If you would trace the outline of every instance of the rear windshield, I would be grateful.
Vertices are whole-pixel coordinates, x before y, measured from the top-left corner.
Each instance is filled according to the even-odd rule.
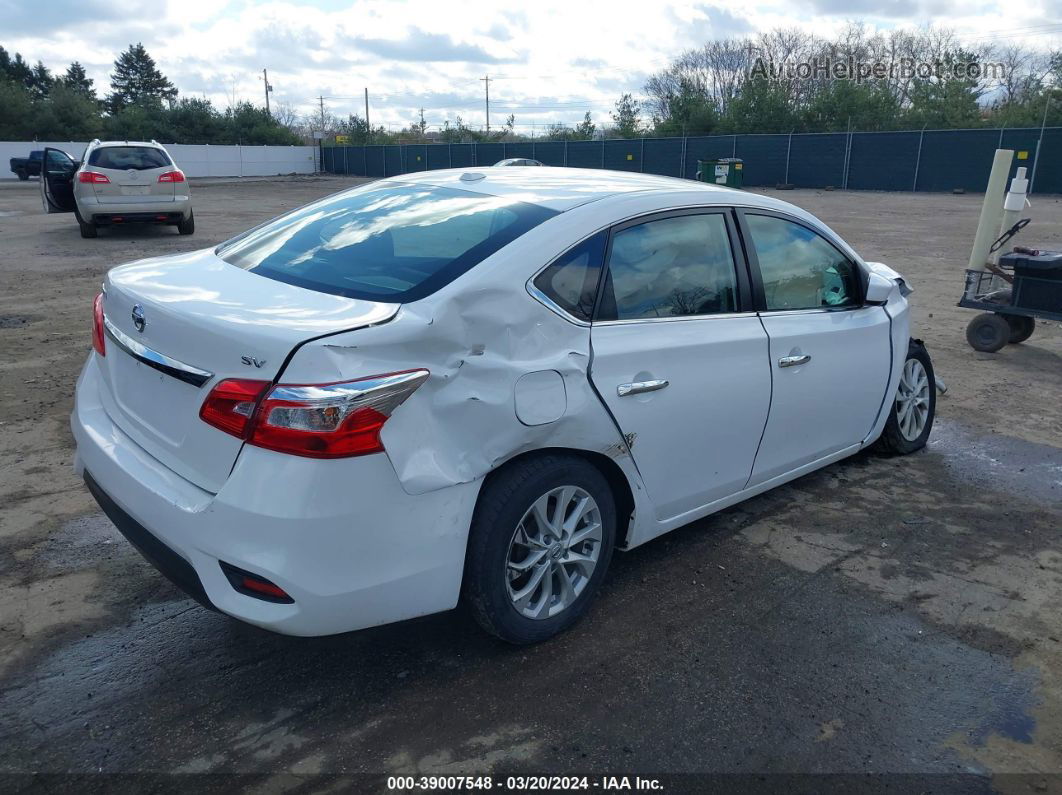
[[[137,146],[98,147],[90,155],[88,164],[99,168],[125,170],[144,170],[167,167],[171,165],[171,161],[165,152],[157,148]]]
[[[394,183],[374,183],[318,201],[268,223],[220,246],[217,252],[225,261],[269,278],[326,293],[355,298],[401,302],[417,300],[439,289],[530,229],[556,214],[553,210],[518,201],[450,188]]]

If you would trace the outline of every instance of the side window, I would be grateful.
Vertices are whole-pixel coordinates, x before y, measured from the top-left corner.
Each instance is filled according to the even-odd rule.
[[[608,275],[598,320],[614,320],[676,317],[734,312],[737,308],[735,266],[724,214],[711,213],[663,218],[623,229],[614,235],[608,263]]]
[[[804,226],[777,217],[747,214],[746,218],[762,277],[767,310],[786,310],[853,307],[859,305],[861,292],[855,266],[829,242]]]
[[[50,171],[55,170],[73,170],[73,161],[66,153],[58,150],[50,149],[47,152],[47,167]]]
[[[607,233],[602,232],[577,245],[559,257],[535,278],[534,285],[565,311],[586,322],[591,319],[599,280]]]

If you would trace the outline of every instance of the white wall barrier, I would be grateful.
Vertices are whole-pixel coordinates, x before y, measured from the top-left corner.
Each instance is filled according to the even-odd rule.
[[[286,174],[311,174],[318,170],[318,148],[313,146],[248,146],[164,144],[180,169],[189,177],[223,177],[266,176]],[[10,169],[9,159],[13,157],[28,157],[31,151],[51,147],[63,150],[76,159],[80,158],[87,144],[83,142],[0,142],[0,179],[18,179]]]

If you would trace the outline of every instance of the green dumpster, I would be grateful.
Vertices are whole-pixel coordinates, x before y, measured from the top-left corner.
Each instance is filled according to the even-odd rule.
[[[737,188],[742,188],[743,162],[742,158],[722,158],[716,159],[698,160],[697,180]]]

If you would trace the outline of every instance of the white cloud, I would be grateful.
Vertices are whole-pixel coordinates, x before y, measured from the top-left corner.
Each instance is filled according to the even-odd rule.
[[[717,36],[742,35],[782,25],[827,35],[855,16],[886,27],[936,22],[973,37],[1045,23],[1062,0],[1040,0],[1024,6],[986,0],[961,5],[950,0],[779,0],[667,0],[656,4],[638,0],[541,0],[530,6],[514,0],[467,0],[445,3],[434,0],[229,0],[125,0],[50,0],[47,14],[26,0],[0,0],[0,44],[34,62],[39,58],[59,73],[74,59],[85,65],[101,92],[106,91],[112,61],[128,44],[142,41],[162,70],[185,95],[205,95],[223,108],[231,98],[262,102],[261,68],[269,68],[274,100],[291,104],[303,112],[313,111],[321,94],[334,114],[362,113],[362,87],[370,87],[373,122],[401,126],[414,119],[422,106],[431,126],[460,115],[468,124],[483,124],[483,75],[491,74],[492,121],[499,122],[512,111],[519,125],[574,122],[588,109],[603,122],[621,92],[639,93],[646,77],[683,49]],[[1030,44],[1057,45],[1059,38],[1033,34]]]

